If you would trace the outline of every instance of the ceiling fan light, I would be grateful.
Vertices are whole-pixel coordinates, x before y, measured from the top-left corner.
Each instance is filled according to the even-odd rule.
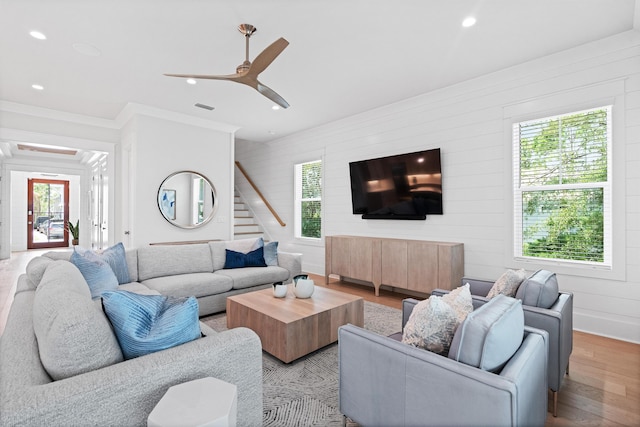
[[[196,80],[192,78],[188,78],[187,80],[186,78],[186,83],[191,84],[189,85],[194,85],[198,82]]]
[[[41,85],[37,84],[32,84],[32,88],[36,90],[42,91],[45,88]]]
[[[281,107],[278,105],[273,105],[272,108],[274,110],[280,110]]]

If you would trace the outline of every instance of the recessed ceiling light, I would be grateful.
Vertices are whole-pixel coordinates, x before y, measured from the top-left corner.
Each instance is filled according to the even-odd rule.
[[[97,47],[87,43],[75,43],[71,46],[79,53],[89,56],[100,56],[101,52]]]
[[[474,17],[468,17],[464,19],[462,23],[462,26],[467,28],[472,26],[476,24],[476,18]]]
[[[45,88],[41,85],[37,84],[33,84],[32,87],[33,89],[38,90],[42,90]]]
[[[196,80],[192,78],[188,78],[186,81],[187,83],[191,85],[195,85],[197,82]]]
[[[280,108],[280,106],[278,105],[273,105],[272,108],[274,110],[279,110]]]
[[[40,40],[46,40],[47,37],[42,33],[34,30],[35,31],[31,31],[29,34],[33,37]]]

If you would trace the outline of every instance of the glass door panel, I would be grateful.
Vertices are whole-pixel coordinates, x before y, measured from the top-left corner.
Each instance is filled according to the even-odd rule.
[[[28,179],[28,200],[27,225],[28,249],[42,248],[65,247],[69,246],[67,226],[68,216],[69,181]]]

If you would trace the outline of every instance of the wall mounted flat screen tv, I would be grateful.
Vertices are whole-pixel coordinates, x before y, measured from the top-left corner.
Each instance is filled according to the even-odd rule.
[[[443,214],[440,148],[417,152],[359,161],[350,162],[350,172],[353,214],[361,214],[364,219],[410,219],[424,220],[428,214]]]

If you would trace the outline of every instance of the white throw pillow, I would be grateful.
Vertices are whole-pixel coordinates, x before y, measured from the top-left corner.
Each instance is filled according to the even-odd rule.
[[[404,328],[403,333],[402,342],[411,345],[431,351],[444,356],[448,354],[451,343],[457,327],[459,323],[457,314],[453,308],[440,297],[436,296],[432,296],[426,300],[419,302],[414,308],[408,321]]]
[[[515,270],[510,269],[503,273],[500,277],[494,284],[487,295],[487,298],[492,298],[500,294],[510,297],[515,297],[517,291],[519,286],[526,278],[526,273],[525,269]]]

